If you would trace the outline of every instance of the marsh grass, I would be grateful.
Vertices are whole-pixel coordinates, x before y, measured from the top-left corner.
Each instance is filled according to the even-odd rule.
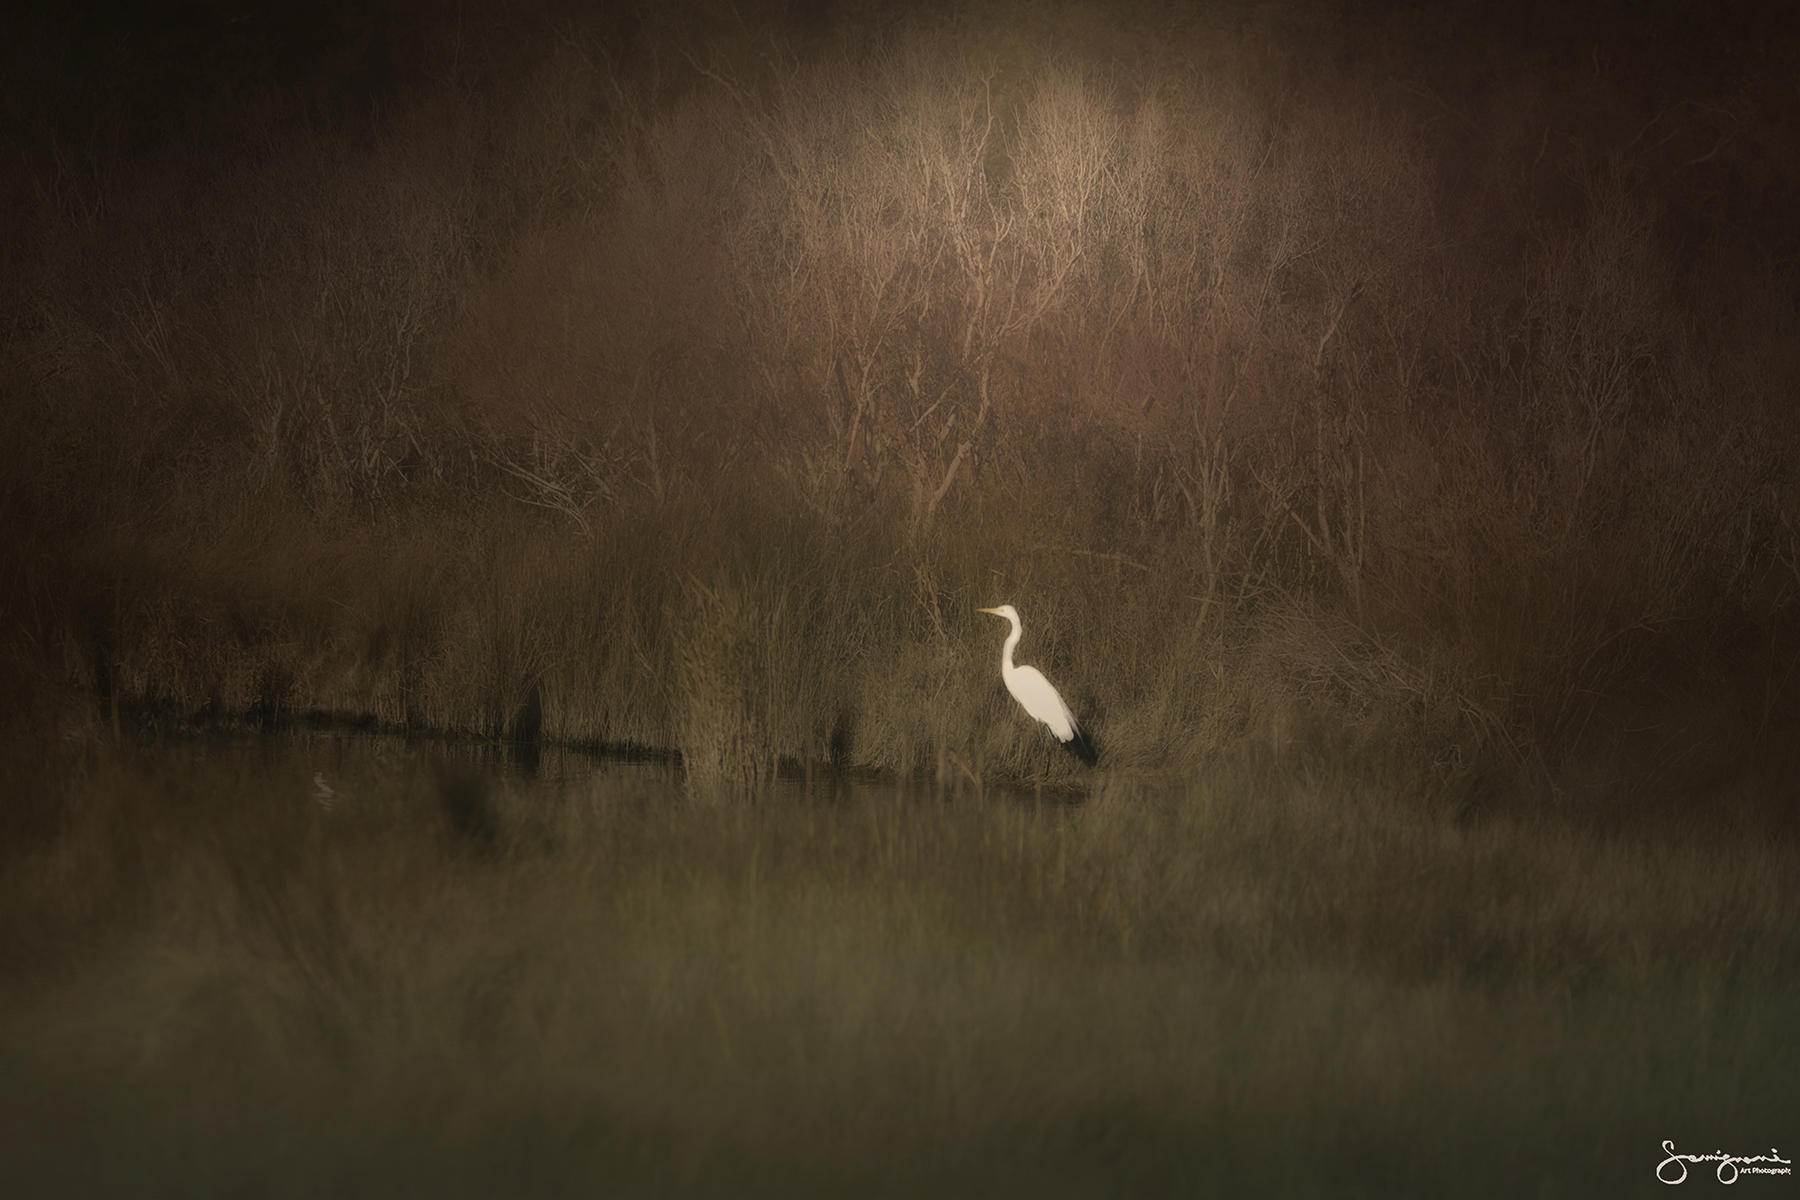
[[[977,9],[792,26],[751,9],[649,5],[635,19],[474,3],[415,26],[384,5],[317,21],[314,62],[254,19],[183,24],[181,46],[125,25],[87,62],[49,19],[9,40],[0,325],[0,1131],[0,1180],[26,1195],[1599,1194],[1649,1189],[1661,1139],[1738,1151],[1784,1145],[1794,1090],[1800,728],[1800,330],[1790,154],[1792,46],[1654,8],[1625,40],[1559,11],[1500,35],[1466,13],[1412,27],[1327,6]],[[1000,626],[974,610],[1009,601],[1025,615],[1019,659],[1044,669],[1098,740],[1098,772],[1056,756],[999,683]],[[350,723],[414,738],[355,742],[304,733]],[[650,757],[563,769],[574,746]]]
[[[1647,1183],[1662,1137],[1745,1150],[1781,1142],[1770,1115],[1791,1112],[1800,641],[1800,361],[1785,157],[1791,47],[1708,42],[1660,10],[1634,39],[1569,36],[1509,61],[1479,23],[1421,31],[1309,6],[1182,18],[1160,5],[790,25],[677,4],[618,29],[596,15],[491,19],[474,4],[433,26],[366,37],[332,19],[288,86],[230,73],[157,81],[173,57],[83,64],[41,23],[7,46],[13,133],[0,296],[0,826],[0,1145],[6,1177],[74,1193],[959,1193],[1593,1194]],[[999,684],[1000,627],[975,609],[1009,601],[1025,615],[1019,658],[1046,671],[1100,743],[1099,772],[1057,757]],[[352,724],[486,748],[477,764],[394,740],[368,756],[308,744],[341,797],[326,809],[280,739],[203,752],[195,739]],[[534,764],[576,746],[658,754],[658,765],[523,782],[488,759]],[[331,104],[335,73],[389,34],[393,92]],[[261,62],[233,39],[280,35],[231,21],[220,64]]]
[[[218,120],[179,130],[122,102],[108,75],[44,78],[52,27],[19,42],[20,146],[1,299],[0,552],[0,666],[29,685],[0,694],[0,720],[44,738],[131,726],[281,725],[312,711],[404,730],[664,749],[712,787],[753,787],[786,764],[1061,782],[1032,729],[999,700],[982,606],[1015,602],[1028,623],[1022,656],[1048,671],[1121,769],[1188,776],[1220,755],[1286,754],[1319,738],[1378,761],[1411,756],[1450,794],[1595,807],[1743,793],[1792,775],[1800,573],[1791,224],[1766,206],[1790,181],[1737,130],[1786,116],[1780,61],[1718,53],[1719,78],[1653,96],[1657,53],[1688,35],[1645,36],[1607,72],[1559,47],[1522,67],[1447,79],[1436,37],[1344,20],[1178,18],[1154,5],[1098,29],[1078,8],[1018,23],[1003,8],[802,32],[765,17],[728,27],[677,6],[623,56],[606,21],[563,14],[560,28],[458,15],[445,41],[372,17],[416,86],[345,111],[235,77]],[[356,23],[319,32],[324,79],[381,39]],[[1489,62],[1488,32],[1456,27],[1441,35]],[[169,83],[197,104],[208,79]]]
[[[1790,1032],[1799,917],[1793,844],[1726,820],[1608,830],[1554,814],[1469,816],[1341,773],[1226,763],[1182,788],[1109,777],[1083,799],[824,777],[774,783],[747,805],[676,787],[665,769],[554,758],[537,781],[475,767],[498,833],[476,846],[445,813],[441,747],[319,738],[105,751],[14,775],[54,795],[57,827],[10,840],[3,880],[0,1161],[32,1194],[493,1194],[1102,1194],[1222,1190],[1267,1194],[1596,1194],[1649,1182],[1661,1138],[1778,1147],[1796,1098]],[[328,811],[314,801],[308,772],[322,762],[341,794]]]

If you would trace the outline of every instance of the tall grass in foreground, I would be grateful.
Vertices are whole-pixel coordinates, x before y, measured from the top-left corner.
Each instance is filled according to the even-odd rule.
[[[1604,833],[1554,818],[1456,818],[1324,766],[1287,773],[1243,764],[1178,790],[1107,781],[1081,805],[837,781],[814,793],[778,787],[747,806],[683,800],[660,771],[603,766],[555,785],[492,780],[499,841],[474,845],[445,820],[425,754],[387,743],[349,757],[329,749],[266,745],[95,755],[72,769],[11,766],[14,778],[53,796],[55,828],[10,843],[0,881],[0,1159],[12,1184],[35,1194],[515,1194],[1101,1194],[1224,1191],[1279,1195],[1603,1194],[1648,1189],[1663,1137],[1701,1147],[1783,1148],[1799,1076],[1790,1031],[1800,926],[1795,849],[1723,820]],[[319,808],[307,772],[328,753],[340,802]]]

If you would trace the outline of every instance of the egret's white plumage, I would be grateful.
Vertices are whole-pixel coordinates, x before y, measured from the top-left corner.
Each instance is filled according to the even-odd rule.
[[[1095,748],[1056,689],[1039,670],[1031,666],[1017,666],[1012,655],[1022,635],[1022,623],[1015,608],[1010,603],[993,608],[984,608],[977,611],[1006,618],[1010,624],[1010,631],[1004,643],[1001,665],[1003,680],[1009,692],[1029,715],[1046,726],[1057,741],[1090,764],[1096,761]]]

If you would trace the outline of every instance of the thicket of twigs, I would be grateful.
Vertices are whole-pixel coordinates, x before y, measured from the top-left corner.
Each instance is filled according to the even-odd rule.
[[[43,729],[98,718],[331,710],[419,727],[678,747],[696,779],[755,780],[784,760],[981,772],[1034,770],[1038,744],[995,687],[999,630],[971,609],[1010,600],[1026,615],[1025,648],[1095,725],[1110,766],[1179,771],[1246,745],[1382,761],[1428,788],[1592,796],[1757,791],[1779,775],[1800,710],[1797,240],[1769,198],[1794,193],[1792,79],[1775,46],[1710,73],[1659,74],[1654,41],[1472,59],[1473,31],[1395,31],[1255,10],[1207,16],[1076,10],[805,23],[695,10],[605,25],[581,18],[472,16],[418,28],[349,18],[306,57],[222,71],[173,100],[148,53],[128,86],[16,103],[3,314],[5,604],[13,718]]]

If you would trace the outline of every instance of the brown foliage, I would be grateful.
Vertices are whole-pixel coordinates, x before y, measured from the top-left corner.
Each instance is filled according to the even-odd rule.
[[[1754,63],[1672,99],[1627,89],[1627,65],[1542,63],[1499,82],[1446,78],[1444,29],[1413,35],[1258,18],[1230,30],[1136,14],[1080,40],[1081,13],[1014,23],[1000,15],[792,27],[695,11],[622,28],[564,23],[553,38],[483,51],[481,71],[417,69],[431,84],[344,123],[269,107],[257,152],[114,157],[47,122],[29,145],[6,284],[6,542],[28,571],[4,601],[22,632],[5,653],[35,677],[189,707],[281,690],[282,701],[495,732],[534,694],[556,736],[694,746],[722,735],[744,765],[817,755],[836,730],[858,727],[856,762],[906,768],[973,751],[987,677],[965,661],[987,648],[963,615],[978,603],[1018,600],[1062,679],[1133,765],[1175,767],[1315,719],[1342,731],[1379,716],[1395,746],[1441,740],[1443,758],[1545,783],[1644,740],[1668,747],[1642,769],[1682,787],[1734,764],[1771,763],[1799,704],[1793,617],[1800,587],[1792,392],[1800,319],[1779,270],[1794,234],[1754,201],[1771,165],[1740,137],[1776,127],[1777,70]],[[408,52],[451,55],[452,37]]]

